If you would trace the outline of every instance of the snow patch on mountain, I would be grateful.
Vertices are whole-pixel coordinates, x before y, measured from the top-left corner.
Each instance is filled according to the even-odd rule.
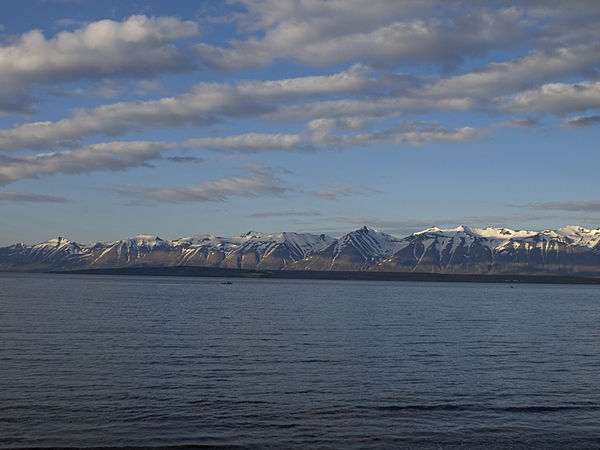
[[[336,247],[334,253],[335,256],[339,255],[345,248],[350,246],[356,249],[361,255],[367,259],[389,256],[406,245],[400,240],[386,233],[365,226],[357,230],[346,234],[337,240]]]
[[[23,270],[43,270],[47,268],[92,268],[99,267],[195,265],[212,267],[281,269],[287,267],[303,270],[472,270],[476,263],[478,271],[510,270],[510,264],[517,268],[532,264],[539,270],[566,271],[571,263],[575,270],[600,271],[600,262],[594,262],[600,256],[600,229],[588,229],[577,226],[569,226],[553,230],[536,231],[489,227],[483,228],[461,226],[447,229],[432,227],[400,239],[383,232],[366,227],[350,232],[337,239],[324,235],[291,232],[265,233],[253,231],[231,237],[223,237],[207,234],[168,240],[149,234],[140,234],[124,240],[83,245],[59,237],[34,245],[18,244],[0,249],[0,268]]]

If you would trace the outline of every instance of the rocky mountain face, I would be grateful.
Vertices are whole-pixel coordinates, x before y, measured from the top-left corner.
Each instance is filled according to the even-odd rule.
[[[336,239],[325,235],[304,234],[287,232],[271,234],[253,232],[226,238],[209,235],[201,235],[173,240],[163,240],[156,236],[140,235],[121,241],[81,245],[59,237],[36,245],[17,244],[0,249],[0,270],[36,271],[128,267],[198,266],[247,269],[418,272],[469,274],[548,274],[600,276],[600,230],[570,226],[556,230],[532,231],[497,228],[478,228],[460,227],[452,229],[431,228],[400,239],[379,231],[364,227]]]
[[[302,259],[290,264],[286,269],[291,270],[336,270],[355,271],[368,270],[376,265],[382,258],[393,255],[401,246],[401,241],[385,233],[364,227],[353,232],[349,233],[334,241],[326,247]]]
[[[17,270],[28,271],[94,268],[133,267],[197,266],[252,269],[281,269],[318,251],[334,242],[333,238],[323,235],[288,233],[267,234],[254,232],[249,232],[239,236],[225,238],[208,235],[202,235],[174,240],[164,240],[156,236],[140,235],[124,240],[84,245],[71,242],[64,238],[57,238],[32,246],[19,243],[8,247],[0,248],[0,270]]]
[[[405,238],[400,249],[390,257],[380,260],[373,270],[388,271],[408,271],[423,272],[484,274],[488,273],[551,274],[600,274],[600,229],[592,230],[572,226],[556,230],[532,231],[518,231],[502,228],[488,228],[482,229],[463,227],[447,230],[431,228]]]

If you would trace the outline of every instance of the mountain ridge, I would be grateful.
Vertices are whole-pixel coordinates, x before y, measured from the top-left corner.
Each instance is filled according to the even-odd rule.
[[[411,272],[461,274],[547,274],[600,276],[600,229],[589,229],[572,225],[554,230],[517,230],[491,227],[481,228],[463,226],[445,229],[433,227],[399,238],[365,226],[336,238],[321,234],[287,232],[265,233],[253,231],[230,237],[200,234],[167,241],[155,235],[139,234],[127,239],[89,244],[80,244],[59,236],[34,245],[20,243],[0,248],[0,270],[31,271],[68,270],[131,267],[165,267],[188,266],[259,270]]]

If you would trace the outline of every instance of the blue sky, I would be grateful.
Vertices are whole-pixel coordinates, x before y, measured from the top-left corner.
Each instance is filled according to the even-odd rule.
[[[0,3],[0,245],[40,242],[57,235],[82,243],[120,239],[144,232],[170,239],[204,233],[232,236],[249,230],[315,232],[337,235],[367,225],[400,237],[431,226],[452,227],[460,225],[542,229],[578,224],[591,229],[600,226],[599,168],[600,92],[600,3],[596,1],[485,1],[300,0],[155,2],[19,0]]]

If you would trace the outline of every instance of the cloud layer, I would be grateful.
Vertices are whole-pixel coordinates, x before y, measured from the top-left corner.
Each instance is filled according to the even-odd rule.
[[[244,27],[262,32],[262,37],[231,41],[228,47],[199,44],[196,50],[206,66],[222,70],[235,70],[271,64],[276,58],[290,58],[304,64],[321,66],[347,63],[359,59],[375,66],[390,66],[398,63],[407,64],[433,63],[440,64],[456,64],[465,57],[482,54],[518,41],[523,36],[524,26],[517,20],[518,12],[509,8],[497,10],[481,8],[470,8],[465,4],[460,15],[453,11],[452,1],[447,9],[440,3],[434,9],[431,2],[391,2],[383,0],[368,2],[353,0],[314,1],[268,0],[256,2],[243,2],[249,12],[244,18]]]
[[[600,119],[600,7],[596,0],[575,0],[569,3],[551,0],[473,2],[469,0],[423,1],[398,0],[240,0],[217,6],[223,17],[135,15],[85,22],[64,19],[56,23],[68,31],[28,29],[0,41],[0,113],[5,115],[0,134],[0,186],[32,179],[42,187],[45,177],[103,172],[125,172],[142,166],[171,173],[198,173],[198,183],[180,186],[176,181],[159,186],[139,177],[130,187],[106,187],[114,195],[154,202],[183,203],[287,195],[321,204],[323,200],[342,203],[349,198],[376,197],[383,192],[364,186],[371,183],[340,181],[330,174],[337,170],[332,155],[362,154],[375,149],[413,153],[444,145],[461,160],[462,143],[497,140],[502,134],[562,132],[574,139],[593,132]],[[596,201],[530,203],[533,210],[598,212]],[[316,207],[304,204],[247,215],[254,218],[315,216]],[[61,196],[0,190],[0,199],[9,202],[62,202]],[[208,171],[209,163],[234,176],[215,178]],[[405,227],[426,222],[416,218],[387,225]],[[240,173],[240,167],[259,162],[263,166]],[[323,155],[331,167],[315,169]],[[300,168],[286,166],[292,159]]]
[[[265,194],[274,195],[280,195],[289,190],[285,183],[279,179],[272,173],[263,168],[251,170],[249,174],[232,177],[200,182],[189,186],[167,187],[152,187],[116,188],[111,190],[118,195],[159,202],[179,203],[196,202],[223,201],[233,196],[252,197]]]
[[[184,21],[171,17],[148,17],[141,15],[134,15],[122,21],[104,20],[93,22],[74,31],[63,31],[48,40],[40,30],[31,30],[18,37],[15,42],[0,47],[0,112],[25,111],[31,107],[27,90],[35,83],[55,83],[113,75],[127,75],[139,77],[147,77],[154,73],[189,69],[193,67],[188,58],[173,44],[179,40],[197,35],[199,26],[191,21]]]

